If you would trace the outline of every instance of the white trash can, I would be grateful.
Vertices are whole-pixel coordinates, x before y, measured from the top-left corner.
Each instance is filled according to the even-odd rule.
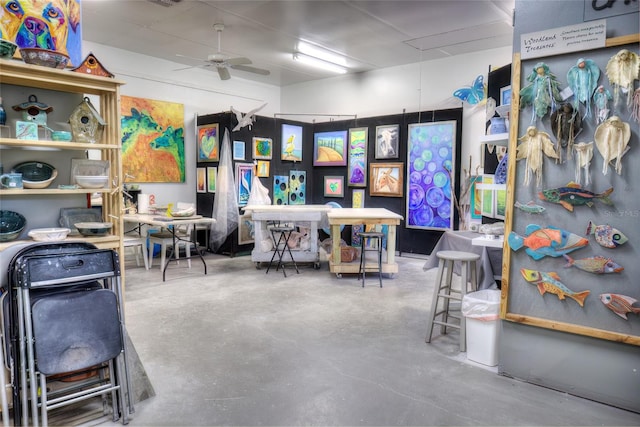
[[[463,298],[461,308],[462,313],[465,317],[466,321],[466,335],[467,357],[469,360],[489,366],[496,366],[498,362],[499,328],[499,312],[501,291],[497,290],[488,289],[466,294]]]

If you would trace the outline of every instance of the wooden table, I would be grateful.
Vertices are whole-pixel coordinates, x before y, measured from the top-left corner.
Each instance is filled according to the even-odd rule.
[[[386,261],[382,265],[382,272],[386,274],[394,274],[398,272],[398,266],[395,262],[396,238],[396,227],[404,217],[386,209],[382,208],[344,208],[342,209],[331,209],[327,214],[330,227],[332,243],[332,251],[330,261],[330,271],[340,277],[342,273],[353,273],[357,274],[359,271],[359,263],[341,263],[340,234],[340,229],[342,225],[358,225],[362,224],[373,225],[388,225],[387,246],[387,254]]]
[[[166,269],[170,262],[179,260],[175,256],[175,248],[178,240],[183,240],[176,233],[176,227],[184,225],[188,225],[211,224],[216,220],[212,218],[208,218],[197,215],[190,217],[164,217],[160,215],[132,214],[128,214],[123,216],[124,221],[133,223],[149,225],[166,229],[171,232],[173,241],[172,251],[167,258],[164,266],[161,266],[164,282],[166,278]],[[206,263],[197,245],[197,238],[196,233],[192,233],[192,238],[191,243],[195,244],[197,256],[201,259],[204,266],[204,274],[207,275],[207,268]]]

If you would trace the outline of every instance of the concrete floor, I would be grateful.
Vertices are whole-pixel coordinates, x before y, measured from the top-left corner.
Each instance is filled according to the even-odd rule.
[[[157,266],[148,272],[127,260],[126,281],[126,319],[128,331],[156,395],[137,403],[130,426],[268,425],[273,426],[315,425],[340,426],[613,426],[640,425],[640,415],[498,375],[494,369],[469,362],[458,350],[458,332],[435,337],[431,344],[424,343],[426,325],[436,270],[422,271],[423,259],[399,257],[400,271],[394,278],[386,278],[381,289],[373,277],[364,289],[354,275],[338,278],[330,273],[325,262],[318,271],[306,266],[284,278],[281,272],[258,270],[247,256],[232,258],[207,255],[208,275],[204,276],[202,263],[196,261],[189,270],[184,262],[171,265],[164,283]]]

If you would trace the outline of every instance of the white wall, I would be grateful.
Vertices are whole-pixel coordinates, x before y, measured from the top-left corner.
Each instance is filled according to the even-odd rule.
[[[438,109],[457,108],[461,106],[461,102],[452,96],[454,91],[463,86],[469,86],[478,75],[484,75],[485,79],[490,68],[497,68],[512,63],[512,46],[488,50],[448,58],[406,65],[353,75],[343,75],[328,79],[288,86],[282,89],[282,113],[300,113],[357,115],[359,117],[368,117]],[[480,165],[480,145],[478,138],[484,134],[485,120],[485,105],[473,107],[465,103],[463,114],[463,142],[461,164],[467,169],[472,155],[472,170],[475,171],[476,165]],[[330,118],[319,116],[295,117],[296,120],[322,122]]]
[[[163,204],[180,201],[195,202],[196,160],[195,115],[218,113],[222,111],[229,111],[231,106],[241,111],[248,111],[261,105],[266,102],[267,106],[260,111],[260,115],[271,116],[280,109],[280,88],[234,77],[230,80],[221,82],[216,72],[198,68],[180,71],[174,71],[185,66],[184,65],[86,41],[83,44],[83,55],[93,52],[103,65],[120,80],[127,82],[121,88],[121,95],[180,103],[184,104],[185,120],[185,151],[186,183],[164,183],[160,184],[146,183],[140,185],[142,192],[156,195],[156,204]]]
[[[156,202],[162,204],[178,201],[195,202],[196,149],[194,116],[228,111],[231,106],[241,111],[248,111],[267,101],[267,105],[259,114],[265,116],[286,113],[303,114],[307,113],[356,115],[362,117],[396,114],[436,109],[457,108],[462,104],[451,95],[456,88],[471,84],[479,74],[486,76],[490,67],[500,67],[511,62],[511,47],[481,51],[476,53],[390,68],[373,72],[342,76],[280,88],[234,77],[222,82],[214,72],[200,68],[178,71],[184,65],[98,44],[84,41],[83,54],[93,52],[108,70],[127,83],[121,89],[122,95],[182,103],[185,109],[185,137],[186,183],[141,184],[142,192],[156,194]],[[480,145],[477,138],[484,133],[485,117],[484,106],[471,107],[465,104],[463,116],[463,132],[462,165],[467,168],[472,155],[472,171],[480,164]],[[328,117],[290,116],[291,120],[325,122]]]

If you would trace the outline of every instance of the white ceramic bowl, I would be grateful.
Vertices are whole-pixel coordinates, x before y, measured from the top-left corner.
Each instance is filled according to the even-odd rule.
[[[109,177],[105,175],[106,176],[100,175],[100,176],[76,175],[75,177],[76,183],[80,186],[84,188],[97,189],[106,187]]]
[[[82,235],[87,236],[100,236],[108,234],[112,228],[113,224],[109,222],[83,222],[79,223],[75,223],[74,225]]]
[[[67,236],[71,229],[65,228],[41,228],[39,229],[33,229],[28,232],[28,236],[37,241],[42,241],[47,242],[64,240]]]

